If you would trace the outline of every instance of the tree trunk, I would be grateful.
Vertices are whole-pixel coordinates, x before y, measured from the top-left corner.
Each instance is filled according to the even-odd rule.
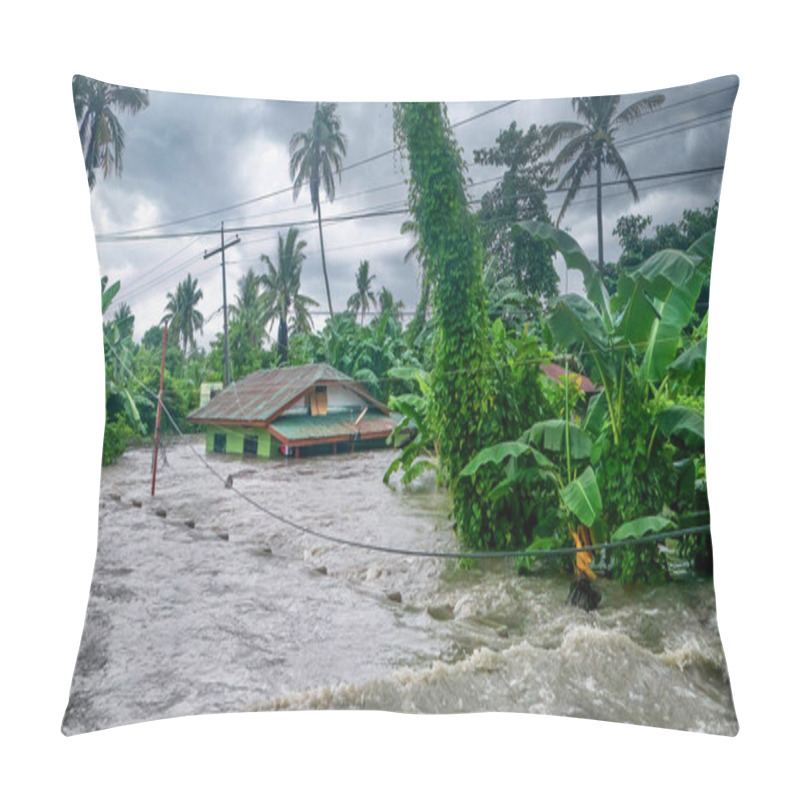
[[[321,223],[321,207],[319,203],[317,205],[318,223],[323,273],[324,277],[328,304],[331,320],[333,320],[334,314],[332,304],[328,277],[324,251],[323,237]]]
[[[596,176],[597,198],[597,219],[598,241],[598,267],[601,278],[604,276],[603,240],[602,219],[602,200],[601,177],[601,161],[599,153],[596,157]]]
[[[279,321],[278,338],[278,359],[280,365],[286,363],[288,356],[288,325],[285,318],[281,317]]]

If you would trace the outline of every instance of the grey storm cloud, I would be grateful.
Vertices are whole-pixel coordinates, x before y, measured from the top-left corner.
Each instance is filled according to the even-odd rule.
[[[200,309],[208,321],[200,341],[206,345],[221,328],[222,287],[218,256],[204,260],[203,254],[220,246],[220,224],[224,223],[229,242],[237,232],[241,242],[226,251],[228,302],[234,302],[237,282],[250,268],[260,272],[262,253],[275,258],[278,237],[295,224],[307,243],[302,290],[325,307],[317,228],[307,188],[294,201],[288,165],[291,134],[309,128],[315,104],[152,92],[149,107],[135,116],[120,115],[125,132],[122,177],[99,180],[91,199],[101,273],[122,282],[118,302],[128,302],[136,317],[136,337],[162,318],[167,295],[190,272],[205,294]],[[402,222],[408,218],[404,163],[394,148],[391,103],[343,103],[337,106],[349,147],[334,202],[322,202],[323,230],[334,308],[340,311],[355,288],[355,272],[361,260],[368,259],[378,287],[385,286],[412,311],[419,295],[418,267],[403,258],[414,240],[399,233]],[[617,143],[641,194],[637,205],[623,185],[604,189],[604,240],[607,260],[615,260],[619,248],[611,233],[617,217],[633,212],[652,216],[654,225],[679,221],[683,209],[709,207],[719,196],[722,173],[673,175],[723,165],[736,79],[729,77],[666,90],[664,107],[618,132]],[[474,149],[493,146],[499,133],[515,121],[520,129],[575,118],[569,98],[504,104],[498,101],[448,103],[448,115],[470,171],[472,198],[477,201],[503,170],[472,165]],[[597,253],[594,190],[590,185],[577,196],[562,223],[592,257]],[[556,219],[564,194],[550,194],[550,210]],[[623,96],[620,108],[643,95]],[[661,175],[666,177],[651,181],[638,179]],[[570,290],[579,283],[570,276]]]

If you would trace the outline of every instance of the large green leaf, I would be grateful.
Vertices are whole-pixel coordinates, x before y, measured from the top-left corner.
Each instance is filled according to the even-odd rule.
[[[472,475],[482,466],[489,463],[501,463],[506,459],[510,457],[515,458],[531,450],[530,446],[518,441],[508,441],[489,447],[482,449],[462,470],[459,477],[464,477]]]
[[[582,472],[580,476],[565,487],[561,492],[561,497],[568,509],[586,526],[592,526],[602,509],[602,502],[596,476],[590,465]]]
[[[707,341],[706,336],[686,350],[668,366],[668,372],[678,378],[687,380],[692,387],[703,387],[705,380]]]
[[[610,326],[610,320],[609,299],[607,290],[598,270],[587,257],[576,240],[563,231],[547,223],[539,221],[524,221],[516,224],[513,228],[525,231],[535,238],[545,241],[555,248],[563,256],[568,268],[579,270],[583,276],[586,297],[597,307],[606,323]]]
[[[594,381],[603,386],[612,386],[616,372],[615,354],[610,345],[608,333],[596,308],[586,299],[578,295],[566,295],[559,298],[547,319],[547,324],[555,342],[565,349],[581,347],[584,353],[584,360]]]
[[[701,260],[697,267],[707,276],[710,275],[711,266],[715,241],[715,230],[710,230],[705,233],[687,249],[690,254],[699,256]]]
[[[659,427],[666,436],[676,435],[683,439],[690,447],[704,444],[704,418],[699,412],[691,408],[679,405],[666,407],[658,413],[656,419]]]
[[[536,423],[524,433],[522,438],[536,447],[551,452],[566,453],[566,438],[567,424],[565,420],[557,419],[552,419]],[[592,446],[592,441],[586,433],[579,427],[569,422],[569,435],[570,457],[579,460],[589,458]]]
[[[672,521],[664,517],[658,516],[645,516],[622,524],[614,533],[611,537],[611,541],[619,541],[627,539],[638,539],[647,534],[651,533],[658,533],[672,526]]]
[[[641,382],[658,382],[662,380],[670,364],[674,361],[681,342],[681,333],[692,317],[697,299],[702,287],[702,274],[695,268],[700,258],[673,250],[665,250],[653,255],[634,272],[634,279],[644,282],[648,291],[654,298],[653,305],[659,316],[652,324],[644,348],[642,360],[638,374]]]

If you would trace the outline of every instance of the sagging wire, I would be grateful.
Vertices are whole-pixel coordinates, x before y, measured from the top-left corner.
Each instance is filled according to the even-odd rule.
[[[605,551],[628,546],[635,546],[693,535],[710,533],[710,524],[642,536],[635,540],[623,540],[579,547],[570,547],[535,550],[499,551],[433,551],[391,547],[363,542],[323,533],[289,519],[271,510],[235,487],[228,484],[227,477],[223,477],[196,448],[179,426],[161,399],[140,380],[121,359],[116,350],[104,334],[104,338],[112,354],[128,374],[158,403],[179,436],[186,441],[191,451],[215,477],[246,502],[275,520],[304,534],[336,544],[393,555],[430,558],[474,560],[492,559],[573,556],[577,553]]]

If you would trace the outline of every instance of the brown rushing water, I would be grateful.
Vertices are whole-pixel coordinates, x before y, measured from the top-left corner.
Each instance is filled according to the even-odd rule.
[[[566,605],[568,577],[518,575],[513,561],[491,561],[466,572],[455,561],[393,555],[329,543],[281,524],[225,487],[196,454],[204,456],[222,476],[249,471],[234,478],[234,488],[294,522],[326,534],[395,548],[453,550],[447,495],[426,482],[407,490],[383,485],[381,478],[393,455],[390,451],[292,461],[257,462],[203,453],[201,439],[185,439],[168,447],[167,464],[160,466],[155,498],[150,497],[151,450],[133,450],[102,472],[97,556],[84,630],[62,730],[73,734],[141,721],[193,714],[299,708],[364,708],[414,712],[516,711],[571,716],[731,735],[738,729],[716,617],[713,582],[688,578],[663,586],[627,590],[601,579],[602,603],[592,614]]]

